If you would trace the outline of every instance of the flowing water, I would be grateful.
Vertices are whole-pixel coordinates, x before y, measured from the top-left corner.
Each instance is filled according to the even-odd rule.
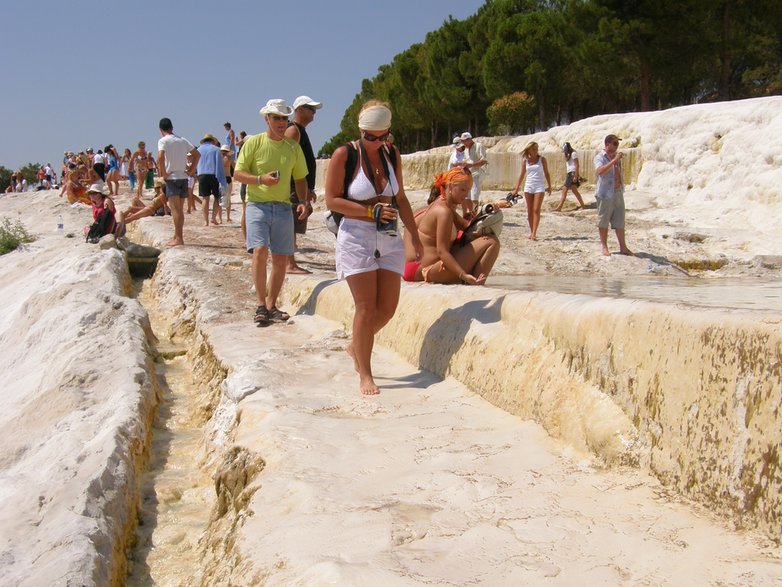
[[[187,359],[184,341],[167,338],[164,334],[168,328],[165,318],[155,312],[155,303],[147,280],[139,297],[148,309],[153,330],[158,338],[156,366],[162,396],[155,421],[149,469],[144,475],[141,491],[135,547],[129,556],[128,586],[158,585],[181,585],[190,583],[184,578],[191,577],[199,566],[198,542],[206,525],[214,494],[212,480],[200,465],[203,436],[196,398],[197,388],[192,376],[192,367]]]

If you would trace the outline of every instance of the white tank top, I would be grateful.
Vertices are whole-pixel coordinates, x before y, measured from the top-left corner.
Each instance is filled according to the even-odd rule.
[[[524,189],[525,193],[540,193],[545,191],[543,160],[543,156],[538,156],[537,162],[531,163],[528,159],[526,162],[526,177]]]

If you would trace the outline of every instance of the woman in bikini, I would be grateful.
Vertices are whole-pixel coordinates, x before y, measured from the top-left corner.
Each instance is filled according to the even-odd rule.
[[[148,154],[145,148],[145,143],[142,141],[138,143],[138,150],[132,154],[129,164],[129,170],[135,173],[136,189],[136,198],[141,201],[141,199],[147,174],[149,170],[149,163]]]
[[[528,240],[537,241],[537,232],[540,222],[542,205],[545,193],[551,194],[551,182],[545,157],[539,156],[539,145],[533,141],[526,146],[522,153],[522,162],[520,176],[511,195],[516,196],[523,181],[524,183],[524,193],[527,209],[528,223],[531,231]],[[544,178],[548,187],[544,188]]]
[[[461,245],[457,238],[457,232],[463,230],[470,224],[456,211],[470,194],[472,179],[470,172],[460,167],[455,167],[436,177],[432,192],[435,197],[427,207],[416,212],[415,220],[424,250],[420,262],[416,261],[410,241],[405,234],[406,260],[404,276],[405,281],[422,281],[445,284],[483,285],[499,255],[500,243],[496,236],[482,236]]]
[[[387,145],[392,116],[388,104],[370,100],[362,108],[357,121],[361,138],[351,145],[340,147],[334,152],[328,168],[325,184],[325,202],[329,210],[344,215],[338,231],[336,247],[336,265],[338,278],[346,279],[355,303],[352,340],[347,348],[360,379],[360,393],[367,395],[377,395],[380,390],[373,378],[371,358],[375,335],[394,315],[399,299],[405,254],[402,238],[394,231],[385,232],[378,229],[401,218],[407,231],[415,256],[423,252],[410,204],[404,190],[401,161],[398,150]],[[357,156],[352,178],[346,178],[346,165],[351,154]]]

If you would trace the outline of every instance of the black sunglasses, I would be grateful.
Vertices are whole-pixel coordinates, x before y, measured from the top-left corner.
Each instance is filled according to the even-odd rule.
[[[384,134],[379,136],[370,134],[365,131],[364,130],[362,135],[364,139],[370,142],[383,141],[387,139],[390,134],[390,130]]]
[[[266,115],[271,119],[276,121],[287,120],[288,118],[287,116],[270,114]]]

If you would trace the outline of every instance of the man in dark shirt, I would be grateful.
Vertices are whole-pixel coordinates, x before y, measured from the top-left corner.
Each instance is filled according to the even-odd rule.
[[[316,176],[316,162],[313,149],[305,128],[314,120],[316,111],[322,107],[322,103],[313,100],[307,96],[300,96],[293,102],[294,114],[293,121],[289,122],[285,135],[300,144],[307,164],[308,172],[307,180],[308,192],[308,214],[312,213],[312,202],[316,201],[316,195],[314,191]],[[294,237],[299,234],[305,234],[307,227],[307,218],[299,220],[295,212],[298,201],[294,187],[292,182],[291,187],[291,204],[294,210]],[[311,272],[298,266],[292,254],[288,260],[287,273],[291,274],[306,274]]]

